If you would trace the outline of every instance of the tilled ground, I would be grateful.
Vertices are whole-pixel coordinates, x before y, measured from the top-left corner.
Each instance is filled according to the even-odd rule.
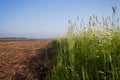
[[[54,49],[53,51],[53,49],[51,45],[52,41],[53,40],[47,39],[45,40],[18,40],[10,41],[12,40],[8,41],[0,41],[0,80],[44,80],[51,67],[51,61]]]

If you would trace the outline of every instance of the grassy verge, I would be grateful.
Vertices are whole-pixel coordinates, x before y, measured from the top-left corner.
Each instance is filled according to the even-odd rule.
[[[56,61],[54,65],[52,70],[51,71],[49,76],[48,74],[47,80],[120,80],[120,30],[119,25],[115,23],[113,24],[111,19],[109,17],[101,19],[103,20],[101,21],[96,18],[98,17],[92,16],[94,17],[90,17],[88,24],[83,22],[80,23],[80,26],[76,25],[77,21],[76,23],[69,21],[69,28],[66,36],[62,37],[58,37],[54,42],[54,45],[56,49],[57,56]]]

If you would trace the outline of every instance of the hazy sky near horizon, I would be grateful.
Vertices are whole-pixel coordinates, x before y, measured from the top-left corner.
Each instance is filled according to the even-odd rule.
[[[95,15],[99,17],[103,16],[110,16],[112,15],[112,11],[111,6],[113,2],[113,0],[0,0],[0,37],[19,37],[38,38],[50,38],[65,34],[66,30],[67,30],[68,22],[69,19],[74,20],[76,20],[76,18],[78,15],[80,19],[90,19],[88,18],[92,15]],[[119,10],[120,2],[120,0],[116,0],[118,6],[118,10]],[[120,11],[118,11],[118,15],[120,12]]]

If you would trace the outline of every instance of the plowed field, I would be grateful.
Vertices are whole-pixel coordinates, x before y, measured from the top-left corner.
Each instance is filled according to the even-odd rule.
[[[4,40],[0,41],[0,80],[44,80],[47,74],[50,69],[51,65],[50,67],[50,59],[52,58],[53,50],[52,45],[51,47],[52,40],[48,39],[44,39],[40,40]]]

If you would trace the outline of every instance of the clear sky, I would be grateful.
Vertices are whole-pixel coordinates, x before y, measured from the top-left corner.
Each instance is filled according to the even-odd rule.
[[[50,38],[65,34],[66,30],[67,30],[68,22],[69,19],[75,20],[78,15],[80,19],[87,19],[92,15],[94,14],[98,16],[98,17],[105,16],[110,16],[112,15],[112,11],[111,6],[113,2],[113,0],[0,0],[0,37],[19,37],[38,38]],[[117,1],[118,9],[119,10],[120,2],[120,0],[115,0]],[[120,12],[118,10],[118,12],[119,14]]]

